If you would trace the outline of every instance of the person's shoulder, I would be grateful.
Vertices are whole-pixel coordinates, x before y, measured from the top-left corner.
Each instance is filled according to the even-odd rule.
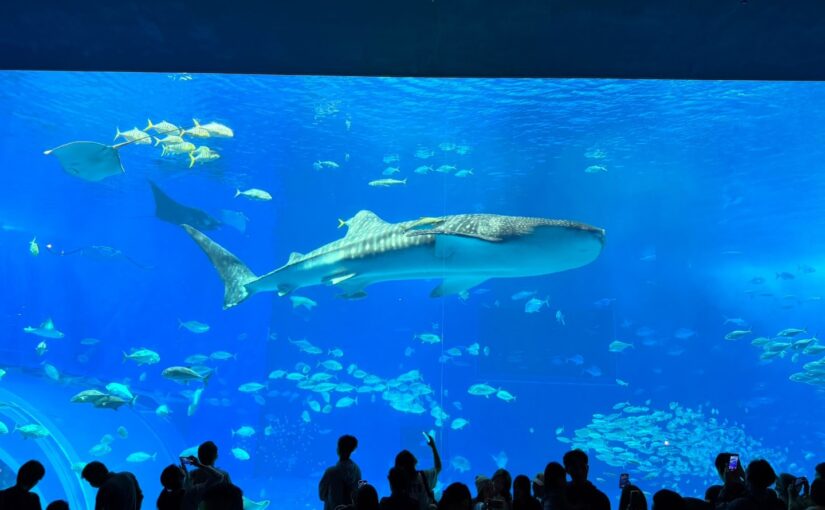
[[[429,469],[423,470],[421,472],[425,478],[429,481],[433,481],[433,480],[437,479],[438,473],[434,467]]]
[[[599,499],[601,504],[606,505],[605,508],[610,508],[610,501],[608,496],[594,485],[591,485],[592,491],[594,496]]]

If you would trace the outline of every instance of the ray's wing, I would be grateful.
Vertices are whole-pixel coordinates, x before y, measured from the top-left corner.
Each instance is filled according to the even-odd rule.
[[[111,146],[95,142],[82,141],[68,143],[44,152],[45,155],[54,155],[66,172],[73,176],[89,181],[95,182],[125,172],[116,148]]]

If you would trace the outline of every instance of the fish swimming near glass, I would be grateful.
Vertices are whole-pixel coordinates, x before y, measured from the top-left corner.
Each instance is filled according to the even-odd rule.
[[[257,276],[234,255],[192,226],[182,225],[210,259],[225,284],[224,309],[234,307],[252,295],[262,292],[276,292],[282,297],[299,288],[325,284],[341,289],[343,298],[354,299],[366,296],[364,289],[373,283],[398,280],[443,279],[430,295],[437,297],[465,291],[489,279],[537,276],[578,268],[593,262],[603,250],[605,235],[602,229],[574,221],[486,214],[466,214],[424,218],[396,223],[386,222],[371,211],[362,210],[346,223],[348,230],[344,237],[304,254],[292,252],[286,264],[262,276]]]

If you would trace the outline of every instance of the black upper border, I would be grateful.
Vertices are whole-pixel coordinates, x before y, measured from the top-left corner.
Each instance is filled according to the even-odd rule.
[[[469,77],[589,77],[765,80],[825,80],[825,0],[286,0],[197,0],[8,0],[0,3],[0,69],[49,70],[80,70],[330,75]]]

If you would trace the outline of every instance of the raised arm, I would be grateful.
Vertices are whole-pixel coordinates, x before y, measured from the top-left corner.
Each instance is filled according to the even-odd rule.
[[[442,468],[442,464],[439,453],[436,446],[433,436],[426,434],[428,447],[429,445],[433,454],[434,468],[436,475],[440,474]]]

